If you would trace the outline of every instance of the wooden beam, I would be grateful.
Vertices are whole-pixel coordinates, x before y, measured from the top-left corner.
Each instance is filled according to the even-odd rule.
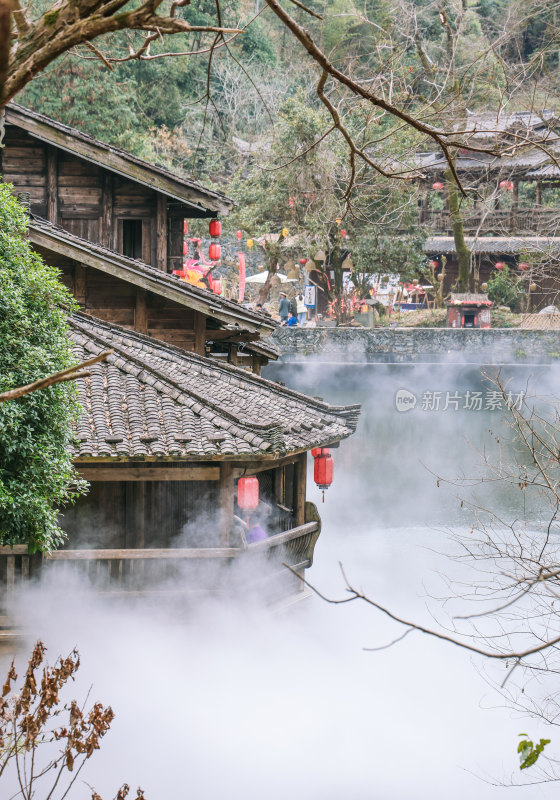
[[[201,356],[205,356],[206,326],[206,316],[198,311],[195,311],[194,318],[195,340],[195,344],[194,351]]]
[[[75,264],[74,269],[74,297],[81,307],[86,305],[87,277],[87,268],[80,264]]]
[[[234,499],[234,486],[233,469],[230,463],[224,462],[220,468],[220,547],[227,547],[230,542],[230,533],[233,523]]]
[[[136,292],[134,318],[134,329],[140,333],[146,334],[148,329],[147,308],[147,294],[146,290],[137,287]]]
[[[284,504],[285,500],[284,481],[284,471],[283,467],[277,467],[274,472],[274,491],[275,499],[277,503]]]
[[[296,524],[298,526],[305,524],[305,506],[306,494],[307,472],[307,452],[300,454],[296,462],[295,479],[294,507]]]
[[[58,162],[56,149],[52,147],[47,147],[47,217],[50,222],[57,224],[58,218],[58,187],[57,164]]]
[[[238,365],[239,361],[238,360],[238,348],[236,344],[231,344],[229,348],[228,362],[234,365]]]
[[[110,249],[114,249],[115,245],[114,236],[113,209],[113,176],[108,172],[104,170],[103,175],[102,200],[101,237],[101,244]]]
[[[168,467],[127,467],[113,466],[93,467],[77,465],[80,476],[89,481],[117,482],[122,481],[216,481],[220,479],[220,466],[204,467],[180,467],[176,468]]]
[[[167,199],[164,194],[157,193],[156,220],[156,266],[163,271],[167,271]]]
[[[146,549],[104,549],[60,550],[44,554],[45,560],[67,561],[104,560],[132,560],[210,558],[233,558],[239,555],[241,551],[237,548],[168,548]]]

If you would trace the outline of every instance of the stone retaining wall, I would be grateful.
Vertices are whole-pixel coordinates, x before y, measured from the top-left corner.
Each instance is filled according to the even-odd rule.
[[[279,348],[285,361],[297,361],[310,354],[325,360],[345,362],[349,361],[396,362],[438,362],[450,359],[473,363],[549,362],[560,358],[560,331],[544,331],[517,329],[490,329],[412,328],[319,328],[283,328],[276,331],[269,340]]]

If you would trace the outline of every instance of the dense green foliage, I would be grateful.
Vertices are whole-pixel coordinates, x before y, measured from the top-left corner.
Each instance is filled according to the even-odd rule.
[[[19,543],[28,544],[31,550],[50,550],[60,543],[63,534],[57,523],[57,507],[71,500],[80,488],[69,455],[72,422],[79,409],[74,385],[67,382],[32,393],[20,399],[0,404],[0,544],[7,545]],[[32,250],[25,237],[27,216],[6,185],[0,183],[0,392],[27,384],[63,369],[73,363],[67,331],[66,314],[75,304],[59,279],[57,269],[48,266]]]
[[[521,300],[524,294],[523,288],[516,275],[511,272],[507,265],[502,270],[495,273],[488,282],[488,297],[496,307],[502,305],[511,307],[512,311],[517,311]]]

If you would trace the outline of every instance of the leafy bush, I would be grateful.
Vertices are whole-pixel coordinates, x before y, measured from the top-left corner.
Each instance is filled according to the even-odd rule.
[[[78,481],[69,454],[72,423],[79,412],[76,390],[72,383],[62,383],[33,393],[20,399],[0,404],[0,545],[27,544],[31,551],[53,549],[65,536],[57,523],[57,506],[67,503],[83,490],[85,483]],[[74,306],[74,301],[60,281],[56,269],[47,265],[32,250],[25,237],[27,217],[17,200],[11,195],[9,186],[1,184],[0,193],[0,392],[30,383],[74,364],[67,332],[66,315]]]
[[[495,275],[488,280],[488,296],[495,306],[505,305],[510,307],[514,312],[519,306],[524,292],[516,276],[511,273],[507,265],[501,271],[497,271]]]

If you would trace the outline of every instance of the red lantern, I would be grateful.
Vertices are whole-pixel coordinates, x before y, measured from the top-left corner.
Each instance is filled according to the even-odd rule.
[[[221,257],[221,247],[219,244],[212,242],[209,247],[209,259],[213,261],[218,261]]]
[[[429,262],[429,266],[431,270],[434,270],[439,267],[439,263],[435,260],[430,260]]]
[[[530,264],[525,262],[521,262],[518,264],[518,268],[523,271],[530,269]]]
[[[183,241],[183,256],[186,256],[188,252],[188,245],[186,241]]]
[[[347,236],[347,231],[345,229],[341,229],[340,232],[340,236],[341,234],[342,238],[346,238]]]
[[[445,185],[441,182],[437,181],[432,184],[432,188],[433,190],[438,192],[443,190]]]
[[[221,279],[214,279],[212,283],[212,290],[215,294],[220,295],[221,295],[222,291],[222,283]]]
[[[314,459],[321,455],[321,454],[326,455],[330,455],[330,449],[328,448],[324,448],[318,447],[320,448],[314,448],[310,451]]]
[[[334,471],[334,463],[327,448],[326,452],[322,452],[315,458],[314,469],[314,479],[319,489],[323,489],[323,503],[324,501],[324,491],[329,488],[333,481]]]
[[[299,260],[299,264],[303,266],[308,262],[308,259],[306,258],[302,258],[300,259]]]
[[[238,230],[236,233],[236,236],[239,242],[243,237],[243,232],[242,230]]]
[[[220,236],[222,229],[221,222],[216,219],[212,219],[209,224],[209,233],[211,237],[216,237]]]
[[[500,261],[495,264],[495,268],[500,271],[502,271],[506,265],[505,264],[505,263]]]
[[[295,199],[293,197],[289,197],[289,205],[290,207],[294,207],[295,203]]]
[[[186,219],[184,219],[183,224],[183,234],[186,235],[187,235],[188,229],[188,224]]]
[[[514,186],[513,182],[506,180],[502,180],[499,184],[500,189],[507,191],[513,191],[514,187]]]
[[[254,511],[257,507],[259,503],[259,483],[256,476],[247,476],[239,479],[237,487],[237,503],[240,509],[249,512]]]

